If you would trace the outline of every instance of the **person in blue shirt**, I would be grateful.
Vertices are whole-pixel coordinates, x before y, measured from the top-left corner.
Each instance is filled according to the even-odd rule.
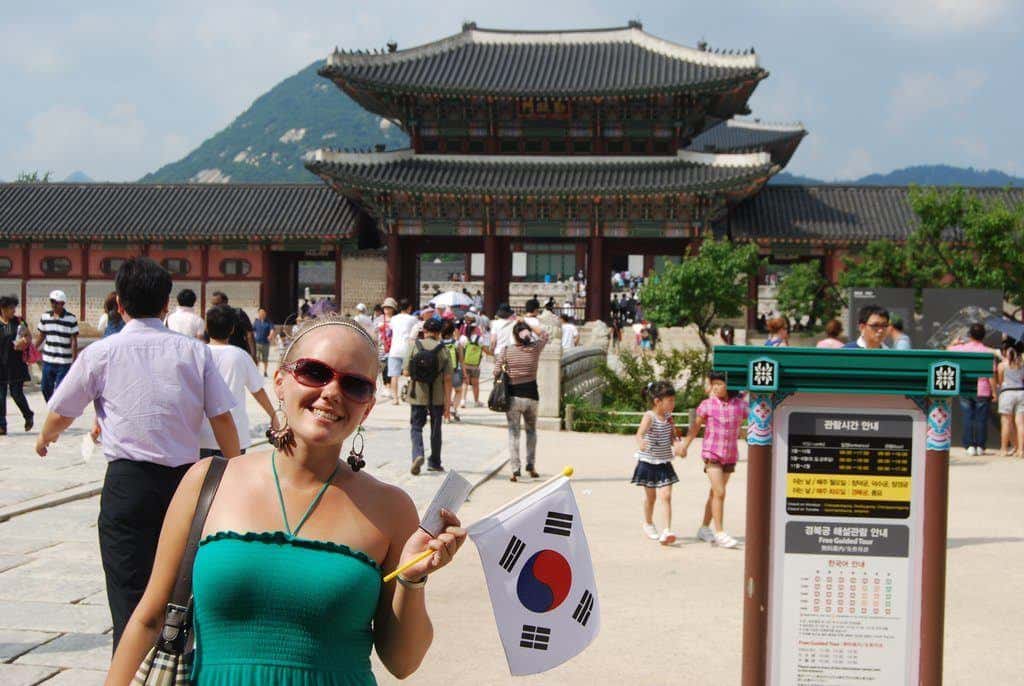
[[[256,358],[257,364],[262,364],[264,378],[268,375],[269,350],[272,336],[274,332],[274,325],[269,319],[266,311],[263,307],[258,310],[257,318],[252,323],[252,327],[256,351]]]

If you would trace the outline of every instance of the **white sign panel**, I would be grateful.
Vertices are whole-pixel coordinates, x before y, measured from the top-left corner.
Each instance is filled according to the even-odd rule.
[[[525,277],[527,274],[527,253],[523,252],[512,252],[512,277]]]
[[[628,255],[628,269],[631,275],[638,276],[644,276],[644,255]]]
[[[485,275],[485,253],[471,253],[470,266],[470,274],[473,276]]]
[[[919,620],[925,453],[925,418],[916,408],[856,410],[805,401],[798,394],[778,409],[775,417],[770,616],[769,621],[769,683],[778,686],[917,685],[919,653]]]

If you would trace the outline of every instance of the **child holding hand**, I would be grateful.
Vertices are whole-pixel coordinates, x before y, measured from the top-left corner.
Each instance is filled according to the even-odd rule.
[[[703,520],[697,534],[699,540],[712,543],[724,548],[735,548],[738,542],[724,531],[723,522],[724,504],[727,483],[735,469],[738,458],[737,442],[747,410],[746,399],[736,392],[728,392],[725,373],[711,371],[708,376],[708,397],[696,408],[696,417],[687,435],[676,448],[676,454],[685,455],[691,443],[703,425],[705,430],[701,454],[710,484],[709,496],[706,502]]]
[[[635,454],[637,463],[631,482],[644,488],[643,504],[644,522],[642,529],[648,537],[664,545],[675,543],[677,536],[671,529],[672,508],[671,503],[672,485],[679,480],[671,463],[674,456],[673,445],[675,438],[675,429],[672,419],[675,401],[675,390],[669,381],[657,381],[648,384],[643,394],[652,408],[644,413],[636,434],[639,449]],[[656,501],[663,516],[665,526],[660,535],[653,519]]]

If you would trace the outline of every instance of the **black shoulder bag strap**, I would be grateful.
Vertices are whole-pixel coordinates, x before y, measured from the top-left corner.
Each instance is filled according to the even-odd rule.
[[[227,459],[216,455],[211,461],[203,482],[190,528],[186,546],[170,601],[166,606],[164,626],[158,641],[158,648],[180,655],[184,653],[187,645],[191,622],[190,612],[191,608],[193,566],[200,539],[208,514],[227,464]]]

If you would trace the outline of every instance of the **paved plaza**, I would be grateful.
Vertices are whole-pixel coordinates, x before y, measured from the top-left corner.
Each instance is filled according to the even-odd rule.
[[[675,528],[684,538],[668,549],[641,537],[640,490],[627,484],[633,467],[631,436],[541,432],[537,465],[545,477],[568,463],[575,466],[574,486],[595,563],[602,613],[602,631],[595,644],[576,659],[544,675],[516,679],[516,683],[608,684],[623,681],[646,684],[736,684],[739,679],[743,551],[715,549],[692,538],[707,489],[694,446],[689,460],[676,463],[681,479],[674,492]],[[36,434],[25,435],[12,404],[8,418],[13,433],[0,440],[0,512],[70,497],[70,501],[0,521],[0,685],[101,684],[110,653],[110,625],[97,546],[98,496],[82,497],[98,486],[105,464],[99,453],[86,463],[80,455],[81,436],[92,419],[80,419],[42,460],[32,452]],[[949,533],[945,664],[947,684],[976,684],[982,672],[987,684],[1019,684],[1020,636],[1024,628],[1024,495],[1024,461],[995,457],[968,458],[957,448],[952,457]],[[428,598],[436,633],[433,649],[411,683],[449,686],[510,683],[476,551],[468,542],[454,565],[431,578]],[[368,470],[407,489],[422,509],[440,481],[436,476],[411,477],[408,473],[408,407],[380,403],[368,423],[366,455]],[[501,419],[483,409],[471,409],[462,424],[445,426],[444,462],[479,483],[503,464],[507,455],[504,428],[484,425]],[[460,514],[467,523],[529,488],[529,484],[511,484],[503,471],[477,489]],[[726,526],[742,543],[746,468],[742,463],[732,483],[726,506]],[[377,662],[374,668],[382,685],[396,683]],[[29,401],[42,412],[42,397],[32,391]],[[250,404],[250,416],[262,423],[259,409]]]

